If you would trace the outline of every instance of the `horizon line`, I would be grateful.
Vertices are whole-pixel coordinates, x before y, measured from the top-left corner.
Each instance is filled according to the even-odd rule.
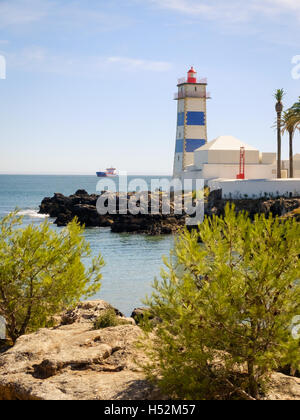
[[[96,174],[88,173],[58,173],[50,173],[44,172],[46,173],[40,172],[42,173],[30,172],[1,172],[0,170],[0,176],[2,175],[23,176],[86,176],[97,177],[97,175]],[[171,177],[172,175],[171,173],[149,172],[128,172],[127,175],[132,176],[153,176],[151,175],[160,176],[166,176]]]

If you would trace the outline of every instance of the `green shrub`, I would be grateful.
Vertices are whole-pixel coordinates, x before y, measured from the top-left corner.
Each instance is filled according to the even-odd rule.
[[[46,220],[41,226],[30,225],[25,228],[20,228],[23,219],[14,213],[9,215],[0,221],[0,313],[6,320],[6,326],[8,337],[14,342],[22,335],[50,325],[53,316],[74,305],[83,297],[91,297],[100,289],[101,269],[105,265],[101,256],[94,258],[90,267],[86,268],[82,260],[91,255],[90,245],[84,240],[83,229],[75,220],[59,233],[55,232]]]
[[[300,274],[299,256],[300,252],[300,225],[293,220],[283,221],[257,214],[253,224],[245,213],[236,214],[234,208],[227,204],[224,218],[206,219],[199,227],[199,231],[184,231],[179,237],[169,260],[164,259],[167,269],[162,271],[162,281],[154,281],[154,294],[145,302],[153,314],[163,321],[154,327],[149,323],[144,326],[145,340],[142,345],[151,359],[145,370],[150,380],[154,381],[169,397],[182,399],[257,398],[264,387],[269,374],[291,356],[291,350],[297,351],[291,333],[291,324],[294,317],[300,314],[300,283],[296,281]]]
[[[103,311],[103,312],[94,323],[94,328],[95,330],[102,329],[110,327],[114,327],[119,325],[123,325],[130,324],[130,322],[125,319],[119,318],[116,314],[115,310],[113,308]]]

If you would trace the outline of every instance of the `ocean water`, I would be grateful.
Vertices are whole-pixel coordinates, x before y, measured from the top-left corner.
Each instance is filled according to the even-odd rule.
[[[162,255],[168,255],[174,243],[174,239],[172,235],[153,237],[141,235],[135,235],[111,233],[109,228],[91,228],[85,230],[85,237],[90,243],[93,255],[102,254],[107,264],[103,270],[102,288],[94,298],[106,300],[116,307],[126,315],[129,316],[134,308],[141,306],[145,296],[151,294],[151,285],[155,277],[159,277],[162,265]],[[17,208],[24,217],[24,225],[32,223],[37,224],[42,223],[46,217],[37,213],[39,205],[44,197],[51,196],[56,192],[68,195],[72,194],[79,189],[84,189],[90,193],[95,193],[98,180],[96,176],[60,176],[0,175],[0,218]],[[152,177],[143,177],[148,186]],[[52,225],[53,229],[60,230],[56,226]],[[129,181],[135,177],[128,177]],[[50,219],[51,224],[54,221]]]

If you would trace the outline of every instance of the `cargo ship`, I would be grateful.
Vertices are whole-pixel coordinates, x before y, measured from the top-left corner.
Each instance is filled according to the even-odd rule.
[[[97,177],[118,177],[116,168],[107,168],[106,171],[103,172],[99,171],[101,172],[96,172]]]

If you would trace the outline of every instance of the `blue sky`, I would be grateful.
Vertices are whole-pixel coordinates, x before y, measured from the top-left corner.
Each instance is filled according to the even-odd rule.
[[[0,0],[0,54],[5,57],[7,65],[7,78],[0,81],[0,173],[91,173],[114,164],[118,169],[139,173],[171,173],[175,140],[176,102],[172,100],[178,78],[183,76],[191,65],[195,66],[200,76],[207,77],[212,98],[208,106],[208,129],[209,141],[220,135],[233,135],[263,151],[276,151],[276,134],[272,126],[275,119],[273,92],[278,88],[286,89],[285,105],[290,106],[300,94],[300,79],[292,78],[292,58],[300,54],[300,0],[164,0]],[[288,140],[285,136],[283,144],[283,157],[288,157]],[[300,134],[295,137],[295,152],[300,153]]]

